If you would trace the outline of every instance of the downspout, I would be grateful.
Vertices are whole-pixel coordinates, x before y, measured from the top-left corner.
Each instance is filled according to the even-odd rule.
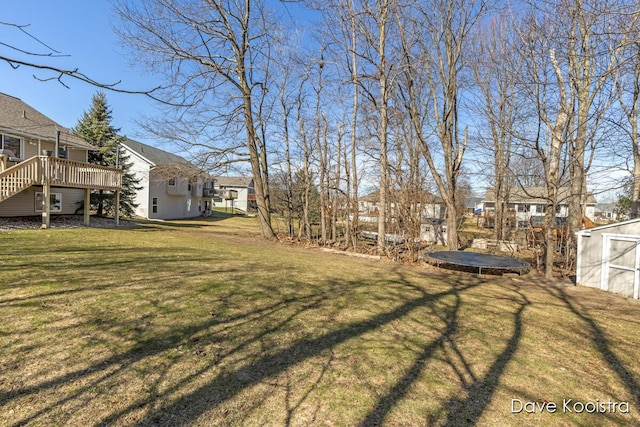
[[[54,153],[54,158],[58,158],[59,156],[60,137],[60,131],[58,130],[56,130],[56,137]]]

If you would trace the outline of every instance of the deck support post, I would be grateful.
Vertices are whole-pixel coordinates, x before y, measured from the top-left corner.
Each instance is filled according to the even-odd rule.
[[[120,191],[116,189],[115,194],[115,210],[114,217],[116,226],[119,226],[119,218],[120,198]]]
[[[42,224],[41,228],[46,229],[50,228],[50,212],[51,208],[50,197],[50,184],[47,178],[43,184],[43,202],[44,204],[42,214]]]
[[[86,188],[84,194],[84,225],[88,227],[89,225],[90,227],[90,198],[91,190],[88,188]]]

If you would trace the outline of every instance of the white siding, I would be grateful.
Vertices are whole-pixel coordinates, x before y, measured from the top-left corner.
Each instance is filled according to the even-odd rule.
[[[203,205],[201,197],[192,196],[188,188],[189,180],[182,178],[177,178],[175,187],[170,189],[166,176],[151,171],[148,188],[148,214],[147,218],[154,219],[170,219],[191,218],[201,216],[201,211],[199,210]],[[153,198],[157,198],[157,213],[152,212]]]
[[[232,200],[225,200],[217,201],[214,197],[213,202],[213,207],[220,208],[227,208],[231,209],[231,207],[241,210],[245,212],[248,210],[248,187],[239,187],[225,186],[224,190],[234,190],[238,192],[237,200],[230,201]],[[216,187],[216,190],[219,194],[221,190]]]
[[[171,187],[167,184],[169,180],[166,174],[154,169],[154,165],[124,145],[125,150],[129,156],[129,160],[132,164],[130,171],[140,180],[139,186],[142,187],[136,194],[137,207],[135,213],[139,217],[150,219],[176,219],[197,217],[201,215],[204,204],[202,196],[202,184],[194,183],[194,191],[189,191],[189,179],[176,177],[176,185]],[[154,199],[157,200],[157,212],[153,213]]]
[[[640,235],[640,220],[634,220],[621,223],[608,225],[585,230],[578,233],[577,274],[577,284],[600,289],[608,286],[610,291],[624,294],[631,295],[628,287],[633,284],[632,276],[624,277],[618,272],[612,273],[620,275],[605,283],[602,282],[603,276],[604,257],[607,249],[604,245],[604,234],[623,235],[636,237]],[[617,263],[630,262],[616,255],[614,248],[609,248],[609,258]],[[621,254],[626,254],[623,250]]]

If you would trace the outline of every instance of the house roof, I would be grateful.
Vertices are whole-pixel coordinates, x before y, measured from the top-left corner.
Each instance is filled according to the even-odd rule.
[[[524,202],[529,203],[546,203],[546,187],[519,187],[511,189],[509,196],[509,202],[512,203]],[[558,190],[558,203],[564,203],[569,199],[570,193],[570,187],[560,187]],[[495,201],[495,191],[492,187],[486,190],[484,201]],[[586,204],[595,204],[596,200],[594,196],[588,192]]]
[[[253,186],[253,177],[243,177],[215,176],[214,179],[214,184],[217,186],[233,187],[246,188]]]
[[[180,156],[140,142],[132,140],[127,138],[121,145],[127,147],[130,151],[149,164],[156,170],[161,170],[168,176],[186,176],[184,175],[194,176],[201,175],[203,172],[198,168],[187,160]]]
[[[465,205],[468,208],[474,208],[483,201],[483,197],[467,197],[464,199]]]
[[[597,203],[596,206],[596,210],[603,211],[612,211],[617,207],[617,203],[611,202],[607,202],[609,203]]]
[[[171,166],[183,164],[192,164],[180,156],[140,142],[129,139],[126,139],[122,144],[151,164],[155,166],[165,165],[166,166]]]
[[[576,235],[590,236],[593,231],[598,231],[614,227],[617,227],[631,224],[635,224],[640,222],[640,218],[632,219],[620,222],[608,224],[582,230],[576,232]]]
[[[60,140],[61,144],[90,149],[95,149],[95,147],[76,136],[68,129],[62,126],[27,104],[18,98],[0,92],[0,132],[49,141],[56,141],[56,132],[60,131]]]

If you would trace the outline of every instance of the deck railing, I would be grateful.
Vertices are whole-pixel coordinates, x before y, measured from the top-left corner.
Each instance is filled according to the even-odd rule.
[[[0,172],[0,202],[1,202],[31,186],[38,183],[40,175],[40,163],[38,157],[33,157],[12,167]]]
[[[0,173],[0,202],[12,196],[33,185],[41,185],[47,183],[53,186],[105,190],[121,190],[122,176],[122,170],[108,167],[46,156],[36,156],[15,165],[5,170]]]
[[[63,159],[43,156],[39,156],[41,164],[42,175],[40,183],[49,182],[51,185],[56,186],[110,190],[117,190],[121,189],[122,171],[118,169]]]

